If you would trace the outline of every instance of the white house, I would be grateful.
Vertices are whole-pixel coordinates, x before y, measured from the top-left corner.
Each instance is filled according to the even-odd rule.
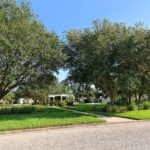
[[[18,101],[19,104],[32,104],[34,102],[33,99],[21,98],[19,98]]]
[[[59,100],[57,101],[62,101],[67,99],[68,98],[74,98],[74,96],[69,94],[52,94],[48,96],[49,103],[51,101]]]

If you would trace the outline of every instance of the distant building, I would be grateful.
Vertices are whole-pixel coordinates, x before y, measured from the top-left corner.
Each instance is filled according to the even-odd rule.
[[[34,102],[33,99],[25,98],[19,98],[18,101],[19,104],[32,104]]]
[[[67,99],[68,98],[74,98],[74,96],[69,94],[52,94],[48,96],[48,98],[49,102],[54,101],[58,100],[56,101],[62,101]]]

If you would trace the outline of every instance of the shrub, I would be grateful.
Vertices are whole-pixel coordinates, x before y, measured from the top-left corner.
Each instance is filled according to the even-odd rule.
[[[67,106],[73,106],[75,104],[72,102],[67,102]]]
[[[135,104],[130,104],[128,107],[129,112],[130,111],[134,110],[138,110],[138,106]]]
[[[113,108],[114,106],[108,104],[107,106],[106,104],[106,111],[109,112],[113,112],[115,110]]]
[[[124,112],[128,110],[128,107],[127,106],[123,106],[113,105],[115,106],[110,105],[108,106],[106,106],[106,111],[111,112]]]
[[[143,103],[139,103],[141,104],[138,104],[138,110],[144,110],[144,106]]]
[[[53,106],[54,104],[53,100],[52,102],[51,100],[49,103],[50,106]]]
[[[128,107],[126,106],[120,106],[119,108],[119,112],[123,112],[128,111]]]
[[[137,110],[138,108],[138,106],[134,104],[135,105],[132,104],[128,106],[127,105],[123,106],[113,105],[108,104],[104,106],[103,106],[101,110],[101,111],[112,112],[125,112],[129,110]]]
[[[67,102],[66,101],[62,101],[61,104],[63,106],[67,106]]]
[[[73,106],[75,101],[73,98],[69,98],[65,101],[67,102],[67,106]]]
[[[33,113],[37,111],[36,107],[30,107],[32,106],[28,107],[30,106],[26,107],[21,107],[21,110],[20,108],[19,113],[24,114],[28,114]]]
[[[7,107],[1,107],[0,110],[0,114],[11,114],[11,108]]]
[[[110,112],[123,112],[135,110],[139,110],[150,109],[150,101],[142,101],[141,103],[137,104],[134,102],[133,102],[129,105],[125,104],[127,105],[120,105],[118,102],[118,101],[114,104],[116,105],[111,105],[110,103],[103,105],[99,108],[99,111]]]
[[[37,108],[32,106],[23,106],[17,107],[19,106],[16,106],[12,107],[1,107],[0,110],[0,114],[29,114],[33,113],[37,111]]]
[[[106,111],[106,108],[107,104],[103,104],[99,105],[98,111],[99,110],[100,111]]]
[[[20,112],[21,107],[12,107],[11,110],[11,114],[19,114]]]
[[[127,99],[123,97],[121,98],[120,98],[114,102],[116,106],[117,105],[124,106],[128,104],[127,100],[125,100]]]
[[[120,112],[120,107],[116,105],[113,106],[113,111],[116,112]]]
[[[143,101],[142,104],[143,104],[143,108],[146,109],[150,109],[150,102],[148,101]]]

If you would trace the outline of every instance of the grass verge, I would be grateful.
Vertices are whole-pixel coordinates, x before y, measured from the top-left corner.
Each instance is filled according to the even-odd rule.
[[[95,118],[94,116],[88,116],[75,113],[57,109],[53,108],[48,108],[44,107],[46,108],[39,108],[42,109],[41,112],[42,113],[24,114],[0,115],[0,131],[5,131],[21,129],[27,129],[45,127],[57,126],[70,125],[78,124],[95,123],[100,123],[105,121],[102,119]]]
[[[131,111],[120,113],[114,114],[115,116],[127,118],[139,120],[145,120],[150,119],[150,110],[140,110],[136,111]]]

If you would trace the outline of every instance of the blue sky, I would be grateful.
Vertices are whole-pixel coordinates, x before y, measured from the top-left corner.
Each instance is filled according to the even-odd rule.
[[[146,26],[150,26],[150,0],[30,0],[33,11],[37,14],[39,19],[46,27],[49,30],[55,31],[61,38],[63,38],[64,32],[70,29],[74,29],[83,28],[87,27],[91,25],[92,21],[99,18],[100,19],[107,18],[114,22],[125,22],[126,24],[131,25],[139,21],[143,22]],[[58,76],[59,80],[63,80],[66,76],[67,72],[60,70],[60,74]]]

